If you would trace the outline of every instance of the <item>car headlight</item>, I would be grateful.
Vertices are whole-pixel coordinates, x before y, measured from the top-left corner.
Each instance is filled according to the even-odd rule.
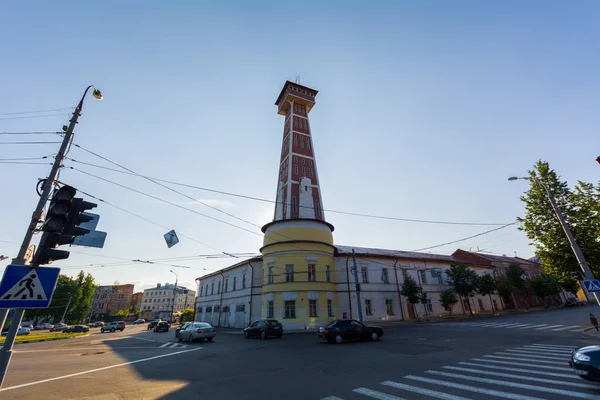
[[[590,357],[584,354],[575,352],[573,357],[574,357],[575,360],[582,361],[590,361]]]

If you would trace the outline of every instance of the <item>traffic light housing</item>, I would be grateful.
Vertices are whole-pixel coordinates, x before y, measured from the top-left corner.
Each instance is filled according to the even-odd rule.
[[[68,244],[72,244],[77,236],[83,236],[91,231],[80,227],[80,224],[91,221],[93,217],[85,214],[85,211],[97,207],[97,204],[85,201],[81,198],[74,198],[71,205],[66,224],[63,231],[63,235],[71,237],[71,238]]]
[[[42,229],[45,232],[61,232],[67,224],[69,212],[71,211],[73,198],[76,194],[76,189],[67,185],[65,185],[55,191],[50,203]]]

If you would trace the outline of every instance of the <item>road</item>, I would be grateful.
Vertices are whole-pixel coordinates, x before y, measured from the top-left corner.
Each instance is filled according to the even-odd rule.
[[[204,397],[212,399],[305,399],[349,400],[448,399],[452,400],[502,398],[529,400],[600,399],[600,387],[581,380],[567,367],[568,353],[574,347],[597,342],[597,339],[581,333],[589,312],[597,311],[592,305],[580,308],[518,314],[456,322],[408,324],[386,327],[382,341],[330,345],[319,342],[314,334],[290,334],[281,339],[246,339],[239,333],[229,334],[221,330],[213,343],[176,343],[173,331],[166,333],[147,332],[144,327],[128,326],[124,332],[100,334],[96,331],[88,337],[69,340],[18,345],[0,397],[14,399],[195,399]]]

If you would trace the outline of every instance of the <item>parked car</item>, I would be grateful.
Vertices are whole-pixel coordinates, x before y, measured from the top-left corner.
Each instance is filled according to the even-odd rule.
[[[565,307],[569,307],[582,306],[586,304],[578,298],[568,298],[565,302]]]
[[[572,351],[569,363],[570,367],[573,368],[578,376],[585,380],[593,382],[600,383],[600,346],[596,345],[585,346]]]
[[[278,321],[274,319],[265,319],[256,321],[248,327],[244,329],[244,336],[247,338],[255,337],[259,337],[262,339],[266,339],[270,336],[273,336],[279,338],[283,337],[283,329],[282,324]]]
[[[90,328],[88,326],[84,325],[74,325],[64,330],[63,333],[85,333],[89,332]]]
[[[59,324],[55,324],[51,329],[50,327],[50,332],[61,332],[69,327],[67,324],[61,323],[57,323]]]
[[[169,324],[165,321],[160,321],[154,328],[154,332],[168,332],[169,330]]]
[[[147,329],[147,330],[151,330],[155,328],[156,325],[160,322],[162,321],[158,320],[155,320],[153,321],[152,321],[148,324]]]
[[[101,333],[108,332],[114,332],[118,330],[122,332],[125,328],[127,324],[123,321],[114,321],[112,322],[111,322],[107,325],[101,327]]]
[[[209,342],[213,340],[216,335],[216,329],[207,323],[201,322],[195,322],[187,325],[183,330],[183,326],[179,333],[178,340],[181,341],[186,340],[191,343],[196,340],[200,340],[205,339]]]
[[[53,324],[47,323],[41,323],[43,324],[39,324],[33,329],[38,330],[48,330],[53,328],[54,326]]]
[[[21,322],[21,327],[25,327],[30,329],[31,330],[35,329],[34,328],[33,324],[29,321],[25,321]]]
[[[355,320],[335,320],[319,328],[318,337],[330,343],[341,343],[342,341],[363,340],[378,340],[383,334],[383,329],[379,327],[365,325]]]
[[[91,322],[90,327],[102,327],[106,324],[102,321],[96,321],[92,323]]]
[[[31,331],[28,327],[19,327],[18,332],[17,330],[17,335],[26,335],[30,334],[30,330]],[[3,336],[7,336],[8,334],[8,329],[3,329],[1,335]]]
[[[179,339],[179,335],[180,331],[185,329],[191,324],[193,324],[193,322],[185,322],[184,324],[179,327],[175,329],[175,338],[178,339]]]
[[[142,324],[146,322],[146,320],[144,319],[138,319],[134,321],[133,324],[133,325]]]

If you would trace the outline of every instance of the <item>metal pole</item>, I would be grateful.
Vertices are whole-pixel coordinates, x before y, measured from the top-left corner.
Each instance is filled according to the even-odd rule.
[[[570,245],[581,268],[587,280],[593,280],[594,277],[590,269],[580,248],[574,238],[560,210],[557,205],[554,197],[547,186],[542,182],[538,179],[536,179],[544,188],[546,192],[551,204],[554,211],[566,235]],[[600,301],[598,297],[597,293],[594,293],[597,303],[600,307]]]
[[[353,248],[352,252],[353,262],[354,268],[353,266],[355,280],[355,284],[358,309],[359,319],[360,322],[363,323],[362,307],[360,295],[361,287],[360,289],[360,284],[358,280],[358,272],[357,268],[355,252]]]
[[[176,297],[176,293],[178,282],[178,275],[174,272],[171,269],[170,272],[174,273],[176,276],[175,288],[173,290],[173,301],[171,311],[171,315],[170,319],[171,323],[175,322],[173,320]]]
[[[12,265],[25,265],[25,256],[39,222],[41,222],[45,206],[57,178],[68,148],[73,138],[74,130],[81,112],[85,95],[92,86],[90,85],[85,91],[71,118],[69,126],[64,136],[63,141],[56,156],[50,172],[46,181],[42,187],[42,193],[39,200],[28,227],[19,251],[17,257],[12,260]],[[25,309],[16,309],[11,324],[9,331],[3,346],[0,350],[0,387],[2,387],[4,380],[12,355],[12,350],[24,313]],[[8,310],[5,310],[0,316],[0,331],[4,324]]]
[[[63,314],[61,319],[61,323],[64,323],[66,315],[70,305],[72,299],[72,295],[71,297],[70,295],[69,300]]]

